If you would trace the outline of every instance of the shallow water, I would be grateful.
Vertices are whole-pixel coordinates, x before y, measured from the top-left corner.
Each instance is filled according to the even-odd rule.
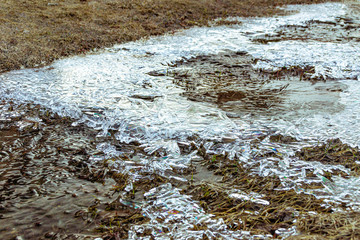
[[[91,182],[86,179],[85,172],[81,173],[81,168],[90,170],[92,164],[88,162],[89,155],[97,153],[95,139],[96,131],[79,127],[72,127],[59,119],[55,119],[51,117],[38,116],[36,107],[18,106],[16,110],[11,108],[12,105],[0,102],[0,126],[1,130],[0,141],[0,233],[1,239],[13,239],[17,237],[23,239],[41,239],[46,233],[49,238],[54,238],[59,235],[75,238],[77,234],[89,239],[93,238],[92,229],[95,225],[91,222],[81,221],[73,216],[79,211],[83,211],[93,204],[94,199],[110,199],[109,194],[113,181],[107,180],[106,187],[98,182]],[[51,121],[57,122],[55,125]]]
[[[289,16],[268,18],[240,19],[244,24],[234,26],[203,28],[195,28],[178,33],[120,45],[107,49],[102,52],[60,60],[46,68],[15,71],[0,75],[0,98],[22,102],[33,102],[49,108],[54,112],[77,119],[74,125],[84,123],[93,128],[102,130],[104,135],[112,134],[121,143],[139,142],[148,152],[148,156],[142,156],[143,171],[164,172],[172,168],[187,166],[197,153],[185,155],[180,153],[180,142],[190,143],[189,139],[196,137],[195,144],[208,143],[205,147],[207,151],[214,153],[226,153],[231,157],[250,165],[256,151],[275,151],[283,156],[282,160],[274,159],[263,159],[260,167],[252,170],[260,175],[297,176],[296,184],[312,181],[301,175],[301,168],[320,174],[326,169],[336,169],[337,167],[298,161],[292,155],[302,146],[337,137],[350,144],[360,146],[360,63],[359,59],[360,37],[356,30],[360,24],[358,15],[352,8],[340,3],[288,7],[295,14]],[[237,99],[219,104],[212,101],[191,101],[186,94],[186,88],[174,82],[173,73],[180,70],[196,76],[197,67],[181,68],[172,64],[183,59],[187,61],[194,57],[224,54],[232,54],[237,52],[245,52],[257,61],[249,63],[254,72],[258,69],[275,71],[285,67],[313,67],[316,71],[309,76],[315,81],[301,81],[296,77],[273,79],[262,85],[263,89],[272,90],[288,84],[285,90],[276,94],[277,104],[261,108],[248,101]],[[149,226],[156,233],[156,205],[163,201],[173,201],[161,192],[166,191],[185,206],[192,201],[177,192],[172,186],[167,185],[154,191],[154,199],[143,203],[143,210],[153,221]],[[176,217],[182,220],[170,234],[161,233],[158,237],[182,236],[184,230],[189,229],[201,210],[197,205],[196,211],[184,208]],[[265,136],[272,133],[279,133],[294,137],[301,142],[294,144],[271,143],[267,138],[254,150],[249,142],[261,134]],[[341,179],[337,190],[348,184],[350,191],[334,200],[331,191],[320,194],[335,201],[350,201],[357,206],[360,193],[352,191],[352,180]],[[237,238],[245,233],[229,231],[220,223],[209,220],[207,236]],[[109,155],[121,155],[123,151],[115,149],[111,144],[105,143],[97,147]],[[216,146],[208,142],[223,139],[232,139]],[[155,160],[152,154],[160,150],[163,157]],[[194,231],[188,231],[189,237],[204,234]],[[254,84],[254,95],[258,94],[259,85]],[[130,235],[136,240],[137,236],[135,229]],[[233,64],[244,59],[234,57]],[[284,187],[288,188],[293,185],[284,183]],[[244,92],[248,88],[239,86]],[[124,164],[114,163],[115,167]]]

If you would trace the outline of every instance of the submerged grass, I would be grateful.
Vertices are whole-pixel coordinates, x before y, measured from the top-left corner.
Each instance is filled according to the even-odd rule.
[[[329,239],[360,239],[360,220],[359,222],[360,213],[356,212],[349,213],[329,213],[317,215],[309,215],[301,219],[296,223],[297,229],[301,232],[307,232],[308,239],[312,239],[309,237],[320,236],[325,236]],[[289,239],[302,239],[295,236]],[[318,239],[325,239],[323,238],[315,238]]]
[[[352,147],[347,144],[342,143],[340,139],[329,139],[326,143],[316,146],[309,147],[305,147],[300,150],[296,154],[301,160],[308,161],[318,161],[325,164],[338,165],[340,164],[347,168],[351,170],[351,175],[358,176],[360,175],[360,166],[359,162],[360,158],[360,151],[358,147]],[[341,172],[338,173],[346,177],[347,175]]]
[[[262,177],[252,174],[238,162],[225,159],[218,159],[214,161],[209,160],[204,163],[217,175],[222,176],[222,182],[218,184],[203,182],[191,185],[185,192],[193,196],[208,213],[214,214],[216,218],[222,218],[229,229],[250,231],[253,234],[271,235],[274,237],[280,237],[276,231],[277,229],[288,229],[296,225],[296,219],[302,218],[307,219],[311,212],[322,214],[330,214],[332,210],[323,206],[324,201],[317,199],[312,195],[302,193],[298,194],[293,190],[276,190],[281,187],[281,182],[279,178],[274,176]],[[205,226],[195,226],[194,229],[201,229]]]
[[[183,28],[207,25],[210,20],[235,16],[249,17],[254,16],[265,16],[282,13],[277,7],[286,4],[321,3],[325,0],[246,0],[242,1],[234,0],[121,0],[25,0],[20,1],[10,0],[3,0],[0,4],[0,72],[18,69],[22,67],[33,67],[46,65],[59,58],[88,52],[94,49],[112,46],[113,44],[136,40],[145,37],[161,34]],[[223,20],[224,24],[231,23]]]
[[[320,198],[317,198],[311,194],[297,193],[293,190],[279,190],[283,187],[281,180],[275,176],[262,177],[251,173],[251,169],[246,168],[239,162],[230,160],[225,156],[217,156],[203,155],[204,159],[203,164],[215,175],[221,176],[222,180],[218,183],[206,182],[192,183],[184,192],[193,196],[193,199],[198,200],[203,209],[217,218],[222,218],[229,229],[249,231],[253,234],[270,235],[277,239],[282,237],[277,230],[281,229],[285,230],[296,227],[297,235],[286,238],[291,240],[330,239],[360,239],[359,212],[345,210],[347,206],[343,205],[336,206],[343,211],[335,211]],[[340,163],[346,165],[356,173],[352,165],[357,158],[359,150],[342,143],[339,139],[333,139],[322,145],[303,149],[297,153],[303,160],[312,161],[320,161],[332,164]],[[194,225],[194,230],[206,230],[206,226]],[[274,135],[274,140],[278,142],[281,137]],[[324,186],[308,186],[319,189]],[[293,141],[296,139],[287,139],[284,141]]]

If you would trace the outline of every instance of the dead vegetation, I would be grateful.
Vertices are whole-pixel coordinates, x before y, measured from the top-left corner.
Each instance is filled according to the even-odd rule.
[[[255,174],[251,174],[251,169],[244,168],[239,162],[230,160],[225,156],[209,155],[199,147],[199,154],[205,159],[202,163],[208,170],[209,179],[213,180],[220,175],[222,182],[189,181],[190,184],[181,186],[185,194],[189,194],[200,203],[201,207],[208,213],[214,214],[215,218],[222,218],[229,229],[249,231],[253,234],[270,235],[276,238],[281,238],[277,230],[295,227],[300,235],[290,237],[289,239],[358,239],[360,235],[359,216],[359,212],[333,212],[331,208],[325,207],[323,200],[316,198],[312,195],[302,193],[298,194],[293,190],[278,190],[282,185],[281,180],[275,176],[261,177]],[[129,228],[134,225],[146,224],[150,219],[143,215],[136,203],[144,200],[143,193],[154,187],[170,182],[175,186],[176,182],[156,174],[147,175],[139,181],[134,183],[133,188],[128,194],[116,198],[118,192],[124,191],[130,180],[128,175],[113,171],[106,165],[111,160],[104,160],[104,168],[97,172],[83,166],[81,159],[71,159],[68,166],[71,172],[80,172],[79,178],[95,182],[103,182],[112,178],[113,187],[107,195],[112,197],[103,201],[96,198],[88,208],[77,211],[74,215],[78,220],[96,227],[97,234],[102,235],[104,239],[124,239],[128,237]],[[319,146],[302,149],[308,161],[322,161],[330,164],[340,162],[345,165],[344,159],[348,159],[350,163],[356,160],[358,155],[358,149],[343,144],[340,140],[336,139]],[[41,117],[42,121],[47,124],[57,124],[66,125],[71,123],[71,119],[62,119],[43,111]],[[279,142],[291,142],[297,140],[280,135],[272,135],[272,141]],[[38,105],[28,109],[30,116],[42,110]],[[71,156],[84,155],[87,151],[80,149],[71,151]],[[207,226],[200,223],[194,226],[192,230],[206,230]],[[70,198],[80,202],[81,197],[73,194]],[[151,236],[152,232],[144,231],[143,236]],[[60,148],[56,150],[62,153],[66,152],[66,148]],[[192,179],[192,173],[188,173],[187,177]],[[72,128],[71,131],[81,131],[76,128]],[[36,128],[32,131],[42,131]],[[308,186],[312,187],[323,187],[321,186]],[[141,152],[141,148],[136,150]]]
[[[360,163],[359,165],[360,153],[358,147],[352,147],[347,144],[342,143],[340,139],[330,139],[325,143],[317,146],[311,147],[305,147],[300,150],[296,155],[301,159],[305,161],[318,161],[325,164],[329,164],[338,165],[340,164],[347,168],[351,169],[351,174],[354,175],[359,176],[360,172]],[[347,177],[343,173],[344,177]],[[343,172],[338,172],[340,174]]]
[[[297,193],[293,190],[280,190],[282,185],[281,180],[275,176],[262,177],[251,173],[251,169],[244,168],[239,162],[230,160],[225,156],[213,156],[203,155],[204,159],[203,163],[213,174],[223,177],[220,183],[201,182],[192,184],[184,192],[193,196],[193,199],[198,200],[203,209],[217,218],[222,218],[229,229],[250,231],[252,234],[271,235],[276,238],[282,238],[276,230],[296,227],[298,234],[285,239],[297,240],[302,239],[306,240],[315,239],[356,239],[360,238],[359,213],[354,211],[346,212],[334,212],[331,207],[326,207],[322,199],[315,198],[312,194]],[[352,166],[355,162],[359,152],[357,148],[353,148],[343,143],[338,139],[333,139],[319,146],[304,148],[297,154],[304,160],[311,161],[319,161],[330,164],[340,163],[356,172],[357,169]],[[196,225],[193,230],[206,229],[206,226]],[[324,186],[308,186],[319,189]],[[341,204],[340,209],[345,210],[346,206]]]
[[[174,77],[174,83],[184,88],[186,92],[182,93],[190,100],[195,101],[200,101],[217,103],[220,107],[229,102],[238,101],[245,105],[247,109],[267,109],[271,105],[277,105],[282,101],[279,97],[280,93],[286,89],[287,85],[274,87],[269,84],[274,73],[261,72],[253,67],[255,60],[252,56],[240,51],[235,53],[229,52],[213,55],[199,56],[189,59],[184,59],[171,64],[175,69],[171,71],[170,75]]]
[[[360,239],[360,223],[359,221],[360,213],[356,212],[349,213],[329,213],[317,215],[309,215],[299,220],[296,225],[299,231],[308,233],[307,238],[300,238],[296,236],[288,238],[292,240],[299,239],[325,239],[325,238],[314,238],[314,236],[326,236],[326,240],[327,239],[335,240],[344,239]]]
[[[88,52],[92,50],[112,46],[113,44],[136,40],[144,37],[161,34],[187,27],[207,25],[209,20],[234,16],[256,16],[271,15],[282,12],[275,7],[287,4],[316,3],[323,2],[325,0],[289,0],[285,1],[275,0],[247,0],[243,1],[233,0],[128,0],[31,0],[24,1],[5,0],[0,2],[0,72],[18,69],[22,67],[33,67],[46,65],[59,58]],[[224,20],[223,23],[232,23]]]
[[[242,230],[249,231],[253,234],[271,235],[275,237],[279,236],[276,232],[279,228],[287,229],[296,225],[294,220],[310,212],[314,212],[327,214],[333,211],[322,206],[323,201],[315,198],[314,196],[302,193],[300,195],[293,190],[288,191],[276,190],[281,187],[281,182],[279,178],[274,176],[262,177],[250,173],[249,169],[244,168],[238,162],[219,158],[211,158],[204,164],[216,174],[222,176],[222,182],[218,184],[203,182],[190,186],[185,192],[193,196],[208,213],[214,214],[216,218],[222,218],[227,226],[233,230]],[[205,226],[195,226],[195,229],[200,229]]]
[[[276,239],[281,237],[276,230],[281,229],[288,229],[292,227],[296,227],[298,234],[285,239],[297,240],[304,239],[308,240],[313,239],[358,239],[360,235],[359,218],[359,212],[334,212],[330,208],[324,207],[324,202],[320,199],[316,198],[312,195],[301,193],[299,194],[292,190],[288,191],[276,190],[281,187],[281,182],[279,178],[270,176],[266,177],[261,177],[250,173],[249,169],[244,168],[238,162],[217,158],[208,157],[204,164],[216,175],[222,176],[222,183],[216,183],[202,182],[197,184],[193,184],[187,189],[184,192],[193,196],[207,212],[215,215],[215,218],[222,218],[229,229],[250,231],[252,234],[271,235]],[[194,230],[206,229],[206,226],[195,225]],[[238,194],[233,194],[236,188]]]

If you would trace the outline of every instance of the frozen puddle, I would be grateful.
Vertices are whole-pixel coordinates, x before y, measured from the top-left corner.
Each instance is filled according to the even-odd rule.
[[[313,172],[321,177],[325,168],[330,171],[340,167],[296,161],[293,156],[294,152],[304,145],[338,137],[343,141],[356,146],[360,146],[360,40],[356,26],[360,25],[359,16],[342,3],[330,3],[321,5],[291,6],[290,10],[299,11],[290,16],[270,18],[241,19],[243,25],[235,26],[191,29],[170,35],[119,45],[99,53],[59,60],[49,67],[38,69],[26,69],[0,75],[0,98],[23,102],[29,101],[48,107],[55,112],[78,119],[77,124],[84,123],[93,128],[102,129],[104,135],[112,134],[120,142],[141,144],[149,154],[140,160],[145,168],[138,171],[160,172],[167,176],[166,171],[173,168],[186,168],[197,153],[181,154],[179,145],[193,143],[198,146],[204,143],[207,151],[216,154],[227,154],[230,159],[236,159],[250,165],[258,152],[270,150],[282,155],[282,159],[263,159],[260,167],[252,169],[258,174],[265,176],[275,174],[280,177],[293,176],[291,185],[284,181],[284,188],[296,189],[300,183],[312,181],[307,178],[302,169]],[[276,95],[284,101],[281,110],[275,106],[269,115],[268,109],[256,109],[249,111],[241,108],[241,100],[227,102],[225,107],[210,101],[191,101],[184,95],[186,88],[175,84],[172,72],[175,68],[172,64],[177,61],[202,56],[245,52],[257,60],[254,68],[274,71],[295,66],[299,68],[313,67],[311,78],[329,80],[325,82],[298,81],[271,82],[266,84],[288,85],[287,92]],[[222,222],[213,220],[191,198],[181,194],[170,185],[164,185],[148,192],[148,201],[141,204],[144,213],[152,220],[145,226],[134,226],[129,236],[138,240],[137,232],[149,227],[157,239],[198,237],[204,234],[210,238],[238,239],[248,237],[248,232],[228,230]],[[360,192],[351,190],[358,185],[358,179],[340,179],[335,188],[348,185],[350,190],[334,199],[332,195],[342,190],[332,188],[320,196],[336,202],[345,202],[352,206],[360,204]],[[256,151],[249,144],[256,136],[277,133],[294,137],[302,142],[294,144],[276,144],[265,138]],[[111,156],[124,154],[109,143],[104,143],[98,148]],[[207,230],[198,231],[190,230],[195,220],[207,225]],[[168,220],[161,223],[156,220],[162,213],[172,215]],[[305,38],[302,34],[312,28],[315,35]],[[156,232],[161,224],[170,230],[166,233]],[[329,41],[316,35],[316,31],[329,36]],[[161,154],[160,160],[153,160],[155,151]],[[127,165],[119,160],[113,167]],[[333,31],[341,37],[332,39]],[[293,229],[283,234],[292,233]],[[154,71],[158,74],[147,74]],[[348,33],[347,38],[342,33]],[[292,33],[298,31],[298,35]]]

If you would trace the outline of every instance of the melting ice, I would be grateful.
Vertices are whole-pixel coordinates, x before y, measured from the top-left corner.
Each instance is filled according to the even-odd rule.
[[[252,40],[256,38],[273,35],[285,26],[302,26],[309,21],[334,22],[337,18],[348,16],[350,9],[345,5],[337,2],[317,5],[301,6],[290,6],[289,9],[295,13],[289,16],[266,18],[240,19],[244,24],[232,26],[194,28],[177,33],[119,45],[96,53],[59,60],[50,66],[40,69],[25,69],[0,75],[0,98],[23,102],[30,101],[48,107],[59,114],[76,118],[78,123],[84,123],[91,127],[103,130],[104,134],[108,134],[109,129],[117,130],[115,136],[118,141],[127,143],[135,141],[144,145],[149,153],[161,148],[166,150],[167,156],[153,168],[158,169],[165,168],[167,162],[171,162],[173,166],[188,164],[192,156],[181,156],[177,142],[185,141],[195,134],[201,139],[213,139],[231,136],[235,141],[225,144],[217,151],[225,151],[245,162],[251,162],[251,150],[244,139],[257,132],[273,131],[314,142],[336,137],[340,137],[344,141],[353,145],[360,146],[360,63],[359,59],[360,41],[336,42],[324,42],[313,40],[290,40],[269,42],[265,45]],[[283,118],[279,116],[272,118],[264,117],[259,111],[254,119],[246,115],[240,115],[239,119],[228,118],[227,114],[212,103],[192,102],[180,94],[185,91],[173,83],[172,78],[166,74],[169,69],[169,63],[182,59],[200,55],[217,54],[226,51],[245,51],[259,59],[255,67],[266,69],[273,69],[292,66],[314,66],[316,71],[315,75],[330,79],[346,86],[346,90],[339,95],[337,102],[344,106],[335,113],[320,112],[316,114],[307,115],[295,114],[293,118]],[[182,195],[170,185],[166,185],[147,193],[154,195],[153,202],[144,203],[144,213],[154,220],[159,213],[154,210],[161,201],[172,204],[171,199],[177,199],[179,204],[179,214],[175,217],[183,219],[183,224],[177,227],[186,230],[195,220],[195,215],[204,216],[209,227],[208,237],[238,238],[247,235],[243,232],[230,232],[206,215],[197,204],[187,197]],[[276,174],[281,177],[285,174],[299,175],[299,168],[318,170],[321,174],[322,165],[293,161],[290,157],[299,146],[287,146],[264,142],[263,149],[274,149],[285,157],[283,161],[273,160],[275,165],[269,160],[263,163],[257,173],[263,175]],[[119,154],[108,143],[99,147],[110,154]],[[155,70],[164,73],[164,77],[149,76],[147,73]],[[200,232],[188,231],[189,238],[199,236]],[[360,193],[352,192],[353,199],[360,199]],[[141,226],[136,228],[156,227],[156,223],[152,222],[149,226]],[[340,179],[339,186],[346,185],[346,180]],[[195,205],[194,209],[186,209],[187,204]],[[174,231],[174,237],[182,237],[178,231]],[[134,228],[130,235],[136,238],[136,232]],[[350,194],[343,194],[344,199]],[[351,180],[357,184],[358,180]]]

